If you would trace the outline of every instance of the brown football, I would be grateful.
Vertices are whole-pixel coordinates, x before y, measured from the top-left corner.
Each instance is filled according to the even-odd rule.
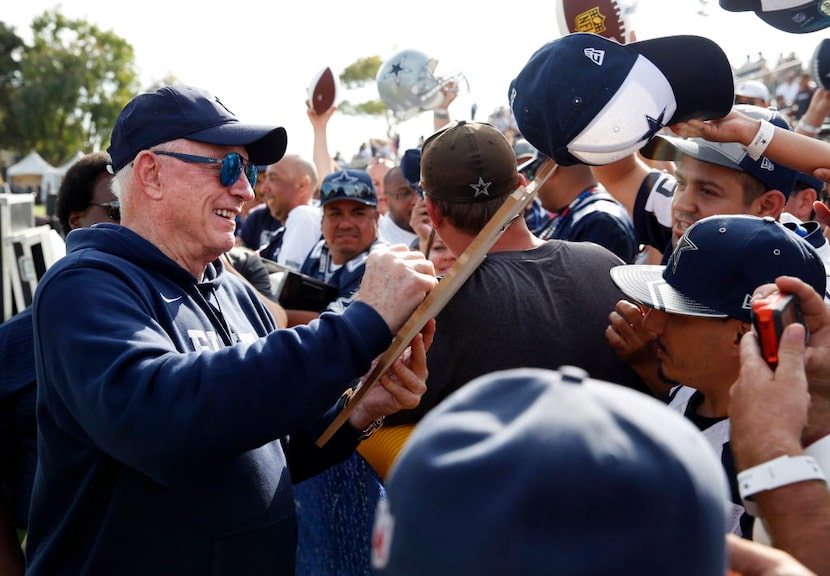
[[[609,39],[615,40],[623,44],[627,42],[627,28],[626,19],[622,14],[621,6],[617,0],[556,0],[556,14],[559,31],[561,35],[577,32],[588,32],[597,34]]]
[[[309,90],[309,99],[313,108],[317,114],[321,114],[329,110],[335,103],[337,97],[338,87],[338,82],[336,77],[328,66],[318,72],[313,78],[310,84]]]

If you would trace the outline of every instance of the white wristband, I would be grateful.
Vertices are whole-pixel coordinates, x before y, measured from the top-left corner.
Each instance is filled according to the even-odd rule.
[[[775,127],[769,122],[761,119],[759,128],[750,144],[744,147],[747,153],[753,160],[757,160],[761,157],[774,136]]]
[[[808,124],[801,119],[800,119],[796,126],[797,129],[812,135],[816,135],[820,133],[822,129],[821,126],[816,126]]]
[[[826,482],[826,477],[813,457],[803,455],[792,457],[784,455],[739,473],[737,476],[739,491],[745,507],[748,513],[756,517],[760,517],[757,505],[751,500],[752,496],[760,492],[774,489],[791,484],[811,480],[822,480]]]
[[[827,473],[830,469],[830,435],[827,435],[804,448],[804,452],[809,456],[813,457],[820,468]]]

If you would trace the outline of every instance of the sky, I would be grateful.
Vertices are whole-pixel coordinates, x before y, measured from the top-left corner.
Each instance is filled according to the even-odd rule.
[[[230,2],[182,2],[174,0],[143,0],[130,4],[105,0],[6,0],[0,19],[28,41],[32,19],[53,8],[71,18],[82,18],[125,39],[133,46],[143,88],[171,74],[183,83],[204,88],[216,95],[244,122],[285,126],[291,152],[312,157],[312,130],[305,112],[308,84],[327,65],[337,74],[359,58],[377,55],[384,61],[402,49],[417,49],[437,59],[439,75],[460,70],[471,86],[449,108],[454,119],[469,119],[473,102],[478,108],[476,120],[484,121],[498,107],[507,105],[508,85],[538,48],[560,36],[553,0],[489,3],[467,0],[422,0],[415,2],[348,0],[234,0]],[[780,54],[793,52],[807,62],[826,31],[800,35],[784,33],[769,26],[750,12],[734,13],[722,10],[714,0],[637,0],[629,21],[639,40],[679,34],[707,36],[719,44],[735,68],[760,52],[773,63]],[[386,121],[335,114],[328,125],[329,149],[349,160],[364,140],[387,137]],[[402,150],[416,145],[419,137],[431,134],[433,116],[428,111],[398,125]],[[375,87],[359,92],[341,91],[340,98],[355,102],[377,98]]]

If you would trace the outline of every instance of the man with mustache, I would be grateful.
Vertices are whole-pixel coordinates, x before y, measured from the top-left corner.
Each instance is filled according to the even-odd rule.
[[[366,258],[373,248],[388,244],[379,237],[378,228],[379,213],[377,193],[370,178],[363,170],[346,169],[328,175],[322,181],[320,191],[320,204],[322,211],[321,229],[323,237],[312,249],[301,266],[302,273],[337,287],[339,296],[325,309],[341,313],[354,299],[363,275]],[[310,322],[318,316],[318,312],[299,310],[288,310],[289,326]]]
[[[724,215],[704,218],[687,228],[665,266],[632,265],[613,268],[609,274],[620,289],[644,311],[642,327],[653,334],[657,351],[658,373],[663,380],[681,384],[673,387],[668,394],[669,406],[686,415],[706,436],[720,457],[732,485],[732,531],[745,537],[751,536],[752,519],[744,510],[737,486],[737,474],[729,441],[729,419],[730,389],[740,373],[740,343],[743,335],[752,328],[751,297],[757,287],[781,276],[792,276],[802,279],[820,294],[824,294],[826,283],[824,264],[815,250],[805,241],[771,217],[760,218],[747,215]]]

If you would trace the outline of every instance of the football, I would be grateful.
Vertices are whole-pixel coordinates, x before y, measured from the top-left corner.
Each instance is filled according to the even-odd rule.
[[[326,67],[315,74],[308,88],[308,95],[310,103],[316,113],[321,114],[329,110],[336,102],[338,91],[338,80],[330,68]]]
[[[594,33],[623,44],[628,42],[627,18],[623,15],[621,4],[616,0],[555,0],[557,24],[561,35],[565,35],[577,32],[585,32]]]

